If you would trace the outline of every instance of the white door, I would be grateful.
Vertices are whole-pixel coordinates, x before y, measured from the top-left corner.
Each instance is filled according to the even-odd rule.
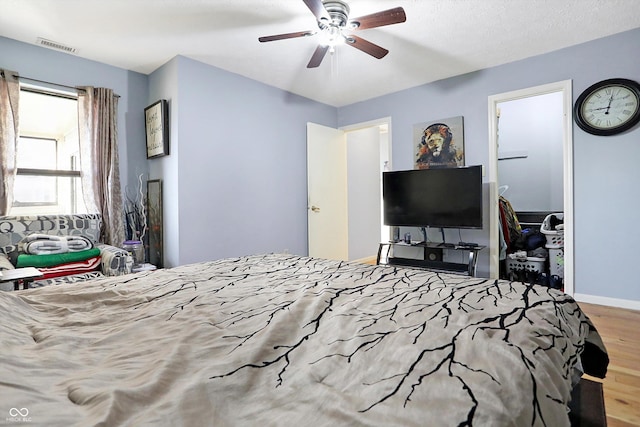
[[[347,187],[347,162],[346,139],[343,131],[308,122],[307,127],[307,168],[308,190],[308,236],[309,256],[339,260],[348,260],[348,210]]]

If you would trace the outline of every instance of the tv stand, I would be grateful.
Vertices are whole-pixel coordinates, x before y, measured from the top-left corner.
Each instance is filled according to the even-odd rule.
[[[439,247],[446,248],[455,248],[456,245],[452,243],[446,243],[443,242],[436,245]]]
[[[474,244],[458,244],[436,243],[424,242],[406,243],[402,241],[396,242],[386,242],[380,243],[378,251],[377,260],[377,265],[397,265],[422,268],[438,271],[442,271],[459,274],[465,274],[469,276],[475,276],[478,253],[485,248],[485,246]],[[423,247],[423,258],[419,259],[398,257],[393,256],[394,247]],[[468,263],[458,263],[446,262],[442,260],[442,251],[446,250],[467,251],[469,256]],[[383,258],[383,251],[385,254]]]

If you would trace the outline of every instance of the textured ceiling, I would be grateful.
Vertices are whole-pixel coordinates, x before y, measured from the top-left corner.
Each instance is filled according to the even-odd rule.
[[[351,18],[399,6],[406,10],[407,19],[405,23],[359,31],[357,35],[390,50],[390,54],[379,60],[349,46],[339,46],[333,55],[327,55],[319,68],[305,68],[318,43],[318,36],[259,43],[259,36],[317,29],[315,17],[301,0],[0,0],[0,36],[35,44],[38,36],[75,48],[77,56],[148,74],[177,55],[182,55],[333,106],[341,106],[453,76],[529,57],[631,29],[640,27],[640,0],[350,0]]]

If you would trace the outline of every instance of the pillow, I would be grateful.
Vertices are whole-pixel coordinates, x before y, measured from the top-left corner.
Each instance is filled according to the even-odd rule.
[[[131,273],[133,265],[133,259],[129,253],[123,249],[106,244],[100,244],[96,245],[100,248],[102,259],[102,273],[107,276],[117,276]]]

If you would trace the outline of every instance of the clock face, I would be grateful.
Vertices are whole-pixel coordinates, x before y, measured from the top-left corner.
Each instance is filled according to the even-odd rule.
[[[638,109],[639,101],[635,94],[629,88],[622,86],[607,86],[596,91],[587,96],[582,106],[582,114],[586,122],[594,127],[602,129],[610,129],[621,125],[629,121],[633,117],[633,113]]]
[[[609,79],[595,84],[582,93],[576,102],[575,111],[576,123],[584,130],[595,135],[611,135],[622,132],[632,127],[640,121],[640,86],[635,82],[624,79]]]

